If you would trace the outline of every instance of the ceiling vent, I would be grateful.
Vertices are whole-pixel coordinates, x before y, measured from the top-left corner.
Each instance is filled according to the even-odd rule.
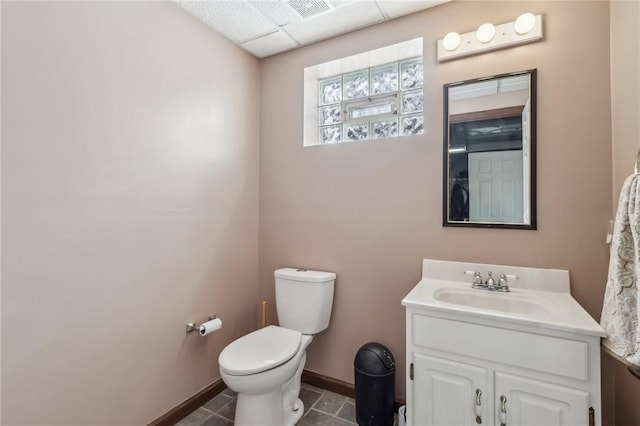
[[[291,8],[296,12],[304,19],[306,19],[320,14],[326,12],[333,10],[334,8],[329,2],[322,0],[289,0],[288,3]]]

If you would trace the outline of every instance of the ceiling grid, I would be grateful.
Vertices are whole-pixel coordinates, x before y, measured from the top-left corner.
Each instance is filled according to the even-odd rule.
[[[191,0],[174,0],[176,4],[233,42],[257,57],[262,58],[382,22],[429,8],[444,3],[449,0]]]

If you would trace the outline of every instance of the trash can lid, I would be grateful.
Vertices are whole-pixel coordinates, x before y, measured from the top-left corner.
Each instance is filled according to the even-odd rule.
[[[362,346],[358,351],[354,360],[354,368],[365,374],[372,375],[386,375],[395,370],[395,360],[390,350],[385,346],[379,343],[371,342]]]

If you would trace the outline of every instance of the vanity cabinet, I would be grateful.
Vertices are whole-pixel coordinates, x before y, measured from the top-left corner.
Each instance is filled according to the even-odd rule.
[[[599,337],[545,328],[528,324],[418,309],[408,307],[407,313],[407,424],[415,426],[473,425],[518,426],[573,426],[600,425],[600,406]]]
[[[551,426],[572,425],[587,425],[589,421],[589,395],[588,391],[555,384],[525,377],[521,377],[497,371],[494,374],[495,386],[494,397],[499,407],[498,414],[500,422],[506,422],[507,417],[509,425],[547,425]]]
[[[480,366],[446,359],[416,351],[413,355],[413,378],[411,384],[413,388],[413,404],[407,404],[409,409],[413,409],[412,418],[416,420],[412,424],[419,425],[469,425],[476,424],[476,408],[482,417],[486,418],[486,408],[481,405],[486,403],[486,394],[488,379],[488,370]]]

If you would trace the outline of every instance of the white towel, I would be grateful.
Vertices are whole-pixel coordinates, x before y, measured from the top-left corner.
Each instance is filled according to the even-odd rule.
[[[601,319],[601,324],[607,333],[607,337],[602,341],[605,347],[631,364],[640,365],[640,350],[639,307],[640,255],[640,174],[635,174],[628,177],[625,181],[620,195],[614,228],[607,282]]]

